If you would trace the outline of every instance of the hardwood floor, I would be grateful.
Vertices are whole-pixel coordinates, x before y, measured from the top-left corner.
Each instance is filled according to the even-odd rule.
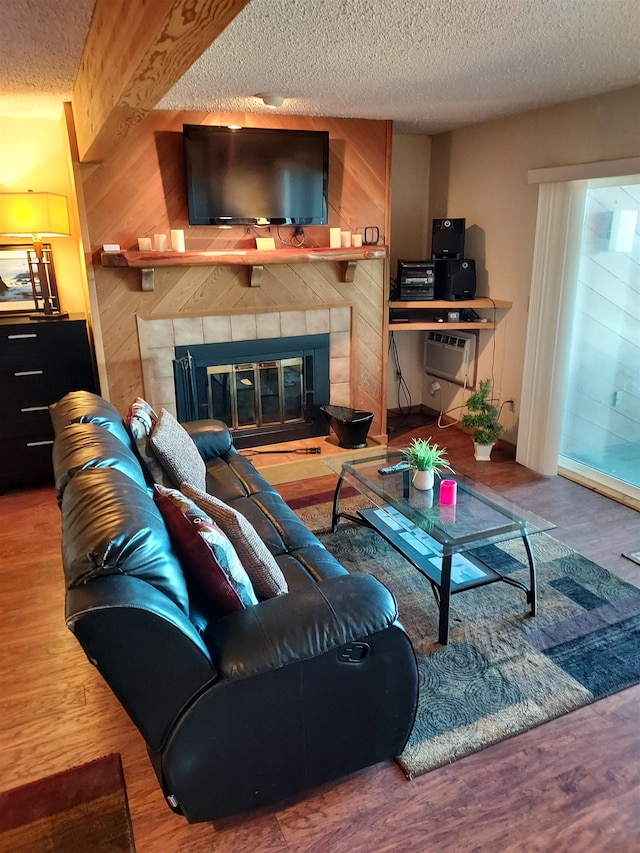
[[[114,751],[122,756],[138,853],[281,853],[382,853],[388,851],[501,853],[505,851],[606,851],[623,853],[640,850],[640,686],[634,687],[409,782],[392,762],[377,765],[274,810],[210,825],[190,826],[166,808],[139,735],[64,625],[64,595],[60,553],[59,514],[51,488],[0,495],[0,579],[2,595],[0,693],[1,748],[0,753],[0,791]],[[556,522],[554,536],[640,587],[640,567],[619,555],[640,548],[638,513],[560,477],[543,478],[517,465],[507,449],[495,448],[492,463],[475,463],[469,438],[454,428],[441,431],[410,420],[397,426],[390,443],[404,446],[412,435],[430,436],[448,448],[454,467],[510,495],[516,502]],[[285,498],[332,489],[334,475],[278,486]]]

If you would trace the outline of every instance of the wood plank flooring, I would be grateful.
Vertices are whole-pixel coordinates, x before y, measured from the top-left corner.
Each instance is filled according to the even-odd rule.
[[[385,853],[390,850],[423,853],[491,853],[552,851],[625,853],[640,850],[640,685],[629,689],[409,782],[392,762],[383,763],[312,792],[280,808],[211,825],[190,826],[166,808],[139,735],[65,627],[58,512],[52,488],[0,495],[0,727],[0,791],[116,750],[122,757],[138,853],[282,853]],[[454,467],[508,494],[515,501],[557,523],[553,535],[640,587],[640,567],[619,555],[640,546],[639,513],[560,477],[542,478],[516,464],[508,449],[495,448],[492,463],[475,463],[469,438],[454,428],[441,431],[408,419],[392,433],[391,444],[404,445],[412,435],[431,435],[448,448]],[[286,498],[333,489],[334,475],[278,486]]]

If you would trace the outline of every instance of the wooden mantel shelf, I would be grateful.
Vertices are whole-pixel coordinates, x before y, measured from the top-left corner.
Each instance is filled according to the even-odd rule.
[[[153,269],[160,267],[171,267],[201,265],[239,265],[251,267],[250,280],[251,286],[260,286],[263,266],[271,264],[309,263],[331,261],[339,263],[342,282],[353,281],[357,262],[361,260],[383,259],[389,256],[387,246],[370,245],[357,248],[291,248],[260,251],[253,249],[240,249],[225,251],[148,252],[133,251],[111,252],[102,252],[101,257],[102,265],[108,267],[128,267],[142,270],[142,290],[153,290]]]

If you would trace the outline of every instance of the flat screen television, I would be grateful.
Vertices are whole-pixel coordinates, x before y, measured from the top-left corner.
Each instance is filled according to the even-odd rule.
[[[328,221],[328,180],[329,134],[323,131],[308,131],[246,128],[232,129],[227,127],[200,125],[183,125],[189,221],[190,225],[326,225]]]

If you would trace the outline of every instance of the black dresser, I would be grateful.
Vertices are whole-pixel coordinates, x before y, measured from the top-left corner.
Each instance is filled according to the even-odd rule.
[[[67,319],[52,321],[35,321],[25,317],[0,317],[0,492],[10,489],[53,482],[52,459],[53,432],[47,407],[71,390],[86,390],[98,392],[95,365],[86,319],[81,315],[73,315]]]

